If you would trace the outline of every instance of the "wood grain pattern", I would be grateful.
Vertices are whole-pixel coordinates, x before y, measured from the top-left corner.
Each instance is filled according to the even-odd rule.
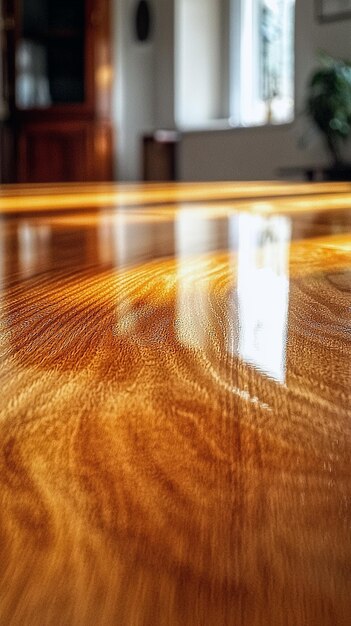
[[[67,187],[51,191],[66,209],[30,216],[29,192],[4,191],[5,208],[0,225],[0,563],[0,625],[8,625],[239,626],[349,626],[351,619],[351,360],[351,201],[345,188],[334,194],[322,186],[309,199],[304,187],[294,197],[270,199],[268,212],[247,187],[246,198],[217,197],[217,186],[194,187],[195,201],[188,200],[191,186],[184,190],[184,202],[164,208],[178,187],[156,186],[163,202],[151,199],[155,186],[114,190],[123,195],[123,204],[92,212],[67,210]],[[6,197],[25,203],[23,214],[9,215]]]

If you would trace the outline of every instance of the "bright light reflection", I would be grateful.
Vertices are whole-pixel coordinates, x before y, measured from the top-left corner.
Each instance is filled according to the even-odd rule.
[[[108,265],[110,264],[120,266],[122,259],[119,257],[123,256],[123,241],[125,234],[124,229],[125,225],[118,214],[112,220],[110,216],[102,214],[99,216],[98,227],[98,237],[99,259],[100,263]]]
[[[102,213],[98,219],[99,256],[100,262],[122,268],[164,256],[173,253],[173,230],[169,228],[169,224],[161,221],[144,219],[139,216],[134,220],[128,212],[120,211],[110,213]]]
[[[208,261],[205,257],[201,258],[201,254],[207,253],[215,243],[217,238],[216,226],[213,222],[202,215],[195,209],[180,210],[177,216],[175,232],[176,236],[176,253],[178,261],[177,323],[177,330],[178,338],[185,346],[203,350],[208,343],[209,329],[211,325],[209,301],[210,278],[206,278],[207,274]],[[192,255],[200,255],[195,261]]]
[[[117,281],[121,280],[121,288],[116,290],[116,320],[113,331],[117,336],[129,336],[135,334],[134,341],[144,341],[143,345],[152,345],[157,342],[157,338],[164,337],[165,333],[159,328],[149,328],[150,337],[144,338],[136,335],[138,324],[142,318],[149,316],[151,320],[156,308],[150,297],[153,276],[151,270],[145,270],[145,275],[150,274],[150,280],[140,279],[129,279],[127,290],[122,273],[132,267],[140,268],[140,264],[146,263],[173,253],[173,230],[166,224],[149,221],[131,221],[125,212],[117,212],[112,215],[102,214],[99,223],[99,259],[101,263],[115,267],[122,272],[120,276],[116,274]],[[135,276],[140,276],[137,270]]]
[[[47,225],[33,225],[28,222],[21,222],[18,228],[19,260],[19,266],[22,273],[26,276],[32,276],[42,267],[47,267],[50,257],[51,228]]]
[[[291,236],[291,223],[288,218],[279,216],[267,217],[241,214],[237,220],[232,219],[230,229],[231,245],[237,249],[238,269],[237,289],[239,328],[238,344],[236,350],[239,356],[245,361],[279,382],[284,383],[286,372],[286,351],[289,293],[289,244]]]
[[[234,183],[182,183],[162,185],[152,184],[139,185],[97,184],[70,184],[30,186],[6,186],[0,189],[0,213],[9,212],[22,213],[26,211],[41,210],[46,211],[59,208],[82,209],[101,207],[117,207],[143,204],[163,203],[168,212],[174,210],[174,206],[167,203],[177,201],[181,202],[192,201],[206,201],[206,204],[223,200],[251,200],[266,197],[272,198],[263,209],[269,211],[287,211],[291,212],[320,209],[327,210],[347,208],[350,202],[350,183],[284,183],[268,182],[252,183],[236,182]],[[297,197],[303,198],[297,205]],[[289,201],[289,196],[294,198]]]

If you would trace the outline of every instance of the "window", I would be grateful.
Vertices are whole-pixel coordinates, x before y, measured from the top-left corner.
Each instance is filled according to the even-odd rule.
[[[233,123],[237,125],[249,125],[291,121],[293,117],[294,103],[294,0],[232,0],[231,33],[231,44],[230,55],[232,60],[230,81],[231,87],[231,114]]]
[[[294,24],[295,0],[176,0],[176,117],[179,125],[195,124],[202,125],[220,118],[229,118],[232,126],[247,126],[271,123],[284,123],[292,120],[294,112]]]

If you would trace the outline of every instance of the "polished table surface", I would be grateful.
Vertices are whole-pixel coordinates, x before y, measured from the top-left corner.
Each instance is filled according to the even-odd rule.
[[[102,625],[141,626],[350,626],[351,616],[351,184],[308,185],[227,183],[220,184],[3,187],[0,196],[0,626]]]

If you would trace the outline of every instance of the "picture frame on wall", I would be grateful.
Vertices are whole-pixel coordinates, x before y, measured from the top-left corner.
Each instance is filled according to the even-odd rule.
[[[330,22],[339,20],[350,19],[351,17],[351,0],[315,0],[316,4],[316,13],[318,21],[323,22]]]

